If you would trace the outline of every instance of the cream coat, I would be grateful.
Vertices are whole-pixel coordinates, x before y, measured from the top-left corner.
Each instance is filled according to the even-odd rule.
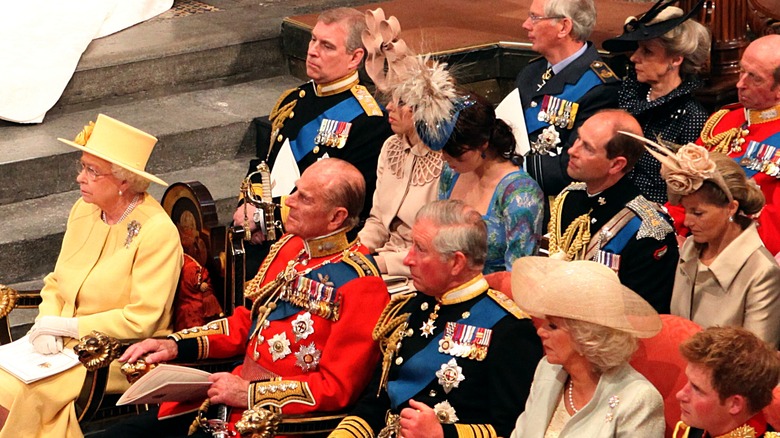
[[[54,271],[45,278],[39,314],[78,318],[79,337],[95,329],[117,338],[137,339],[168,334],[171,328],[171,308],[183,259],[178,231],[158,202],[146,194],[143,202],[136,207],[123,222],[110,226],[101,221],[100,209],[80,199],[72,208],[62,246]],[[73,403],[81,388],[86,372],[81,365],[61,374],[26,385],[0,370],[0,404],[11,411],[1,432],[0,437],[82,437]],[[121,392],[128,385],[114,368],[108,389]],[[126,248],[128,223],[138,221],[141,229]],[[76,344],[72,339],[68,345]]]
[[[359,233],[360,240],[372,251],[382,256],[387,266],[388,274],[410,276],[409,268],[402,264],[411,244],[411,228],[418,210],[424,205],[435,200],[442,167],[441,153],[432,151],[422,143],[411,145],[406,138],[396,134],[386,140],[381,151],[377,172],[377,183],[373,198],[373,205],[364,227]]]
[[[625,437],[660,438],[664,437],[665,425],[662,397],[653,385],[629,365],[625,364],[614,370],[601,376],[593,397],[579,412],[573,415],[560,433],[559,438],[592,438]],[[568,375],[562,366],[550,364],[545,356],[540,362],[535,374],[530,394],[526,402],[525,410],[518,419],[510,438],[543,438],[548,425],[558,403]]]
[[[709,267],[709,272],[698,273],[700,247],[689,237],[682,247],[673,290],[671,313],[692,320],[703,327],[732,325],[744,327],[772,345],[778,346],[780,338],[780,267],[762,243],[755,226],[751,224],[718,255]]]

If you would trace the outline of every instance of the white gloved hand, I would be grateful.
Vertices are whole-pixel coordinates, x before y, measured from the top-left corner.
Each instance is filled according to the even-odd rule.
[[[78,319],[55,316],[42,316],[33,326],[29,332],[31,342],[35,343],[35,339],[39,336],[43,335],[64,336],[74,338],[78,338]]]
[[[48,335],[38,335],[35,339],[29,338],[36,352],[43,354],[54,354],[59,352],[63,350],[63,342],[62,337],[58,336]]]

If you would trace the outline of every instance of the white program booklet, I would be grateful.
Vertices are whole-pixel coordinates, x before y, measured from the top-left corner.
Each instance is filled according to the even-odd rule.
[[[18,340],[0,347],[0,367],[25,383],[31,383],[55,375],[80,364],[78,357],[69,347],[58,353],[49,355],[42,354],[35,351],[27,335]]]
[[[527,130],[521,101],[518,90],[516,87],[512,92],[505,97],[495,110],[497,118],[504,120],[512,129],[516,142],[516,148],[515,152],[519,155],[524,156],[530,151],[530,143]]]
[[[198,369],[168,364],[161,364],[139,379],[123,394],[117,402],[117,406],[128,404],[155,404],[165,401],[179,401],[202,400],[207,398],[207,392],[212,383],[208,381],[210,373]]]

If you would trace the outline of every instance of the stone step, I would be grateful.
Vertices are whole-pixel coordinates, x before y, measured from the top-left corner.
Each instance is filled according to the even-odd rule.
[[[0,205],[75,190],[74,162],[80,155],[79,151],[58,141],[58,137],[73,139],[85,124],[94,119],[99,111],[157,136],[159,140],[146,169],[155,174],[163,174],[193,167],[205,166],[213,162],[254,153],[255,147],[254,130],[250,129],[252,118],[269,113],[281,92],[299,84],[300,80],[291,76],[280,76],[240,84],[167,96],[52,116],[45,123],[35,126],[8,126],[0,129]]]
[[[280,25],[282,17],[297,14],[315,12],[334,7],[364,3],[359,0],[267,0],[260,2],[253,0],[178,0],[171,10],[148,21],[92,42],[82,56],[74,74],[58,102],[49,114],[99,107],[111,102],[173,94],[194,89],[214,88],[219,86],[282,75],[288,72],[287,63],[281,50]],[[191,15],[181,16],[183,12],[192,11]]]
[[[79,192],[75,190],[0,206],[0,215],[3,219],[3,226],[0,230],[0,284],[8,284],[21,289],[36,289],[41,286],[40,279],[53,269],[60,247],[70,209],[79,196]],[[246,172],[249,156],[241,156],[231,159],[212,162],[206,165],[158,175],[169,183],[198,180],[207,187],[215,201],[220,224],[228,224],[232,218],[241,181]],[[149,191],[152,196],[159,201],[165,190],[162,186],[151,184]]]

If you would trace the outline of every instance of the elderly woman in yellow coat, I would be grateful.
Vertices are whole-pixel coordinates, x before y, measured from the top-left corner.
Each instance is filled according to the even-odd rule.
[[[95,123],[85,128],[74,141],[58,139],[83,151],[77,167],[81,197],[72,208],[58,259],[53,272],[45,278],[38,318],[28,334],[28,338],[38,353],[53,354],[73,345],[78,338],[95,329],[117,338],[143,338],[168,334],[171,327],[171,307],[183,258],[177,230],[159,203],[146,193],[149,182],[168,185],[144,169],[157,139],[137,129],[101,114]],[[0,371],[0,422],[5,418],[0,437],[83,437],[77,420],[74,404],[85,378],[85,368],[78,366],[57,375],[26,385],[8,373]],[[108,391],[121,392],[128,385],[113,369]]]

